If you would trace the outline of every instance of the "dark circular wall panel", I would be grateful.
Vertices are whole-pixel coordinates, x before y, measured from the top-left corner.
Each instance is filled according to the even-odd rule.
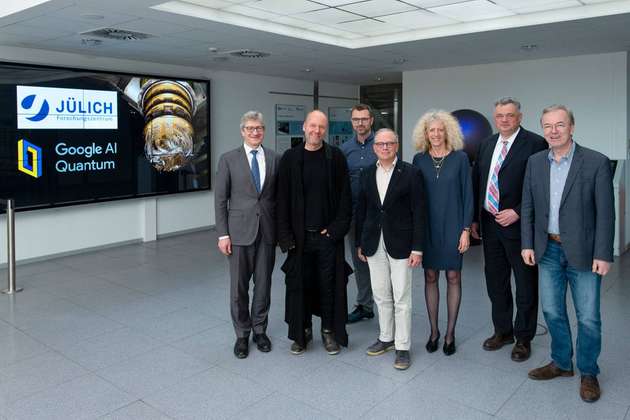
[[[455,116],[459,123],[464,137],[464,150],[467,154],[471,163],[476,160],[476,154],[480,143],[492,134],[492,127],[486,118],[480,113],[476,111],[468,109],[464,109],[460,110],[457,110],[451,113]]]

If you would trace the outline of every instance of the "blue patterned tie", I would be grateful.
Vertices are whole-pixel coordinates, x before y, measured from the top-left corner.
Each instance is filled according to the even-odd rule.
[[[261,189],[261,183],[259,165],[257,160],[257,156],[258,150],[251,150],[252,157],[251,168],[252,177],[254,182],[255,187],[257,192],[260,193]]]

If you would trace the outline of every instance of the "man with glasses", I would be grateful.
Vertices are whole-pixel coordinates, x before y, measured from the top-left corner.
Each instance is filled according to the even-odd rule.
[[[525,175],[522,204],[522,258],[529,267],[538,262],[541,305],[551,338],[551,363],[528,372],[529,379],[541,380],[573,376],[573,346],[570,323],[567,313],[566,286],[570,287],[577,320],[577,367],[581,374],[580,396],[586,402],[598,401],[601,393],[598,380],[599,368],[597,362],[601,349],[600,293],[602,276],[608,273],[613,257],[613,248],[615,216],[612,176],[609,159],[600,153],[577,144],[573,138],[575,123],[573,112],[564,105],[553,105],[542,110],[541,125],[550,149],[536,154],[529,158]]]
[[[240,126],[243,145],[222,155],[219,160],[215,185],[215,214],[219,250],[228,257],[230,272],[230,302],[231,316],[237,338],[234,348],[234,353],[237,358],[247,358],[249,350],[248,343],[251,329],[254,333],[253,340],[261,352],[270,352],[271,343],[266,333],[270,300],[271,277],[275,260],[276,229],[275,222],[275,202],[277,174],[280,157],[274,151],[262,146],[265,132],[265,126],[262,113],[255,111],[248,111],[241,117]],[[253,278],[254,285],[253,297],[250,311],[249,304],[249,281]]]
[[[351,251],[355,278],[357,286],[357,295],[355,309],[348,316],[348,323],[354,323],[364,319],[370,319],[374,317],[372,291],[369,268],[366,262],[360,260],[354,247],[355,229],[355,217],[360,185],[360,175],[365,169],[374,165],[377,159],[373,146],[374,138],[372,127],[374,121],[373,114],[369,106],[364,104],[359,104],[352,107],[351,114],[352,127],[355,133],[354,137],[340,146],[340,148],[347,160],[352,192],[353,214],[353,219],[347,239],[348,244]]]
[[[348,231],[351,219],[351,194],[346,160],[339,149],[324,142],[328,123],[326,115],[317,109],[308,114],[303,125],[305,137],[304,143],[285,152],[280,163],[277,199],[277,217],[278,239],[281,250],[288,253],[282,268],[286,275],[285,319],[289,327],[288,337],[294,341],[290,349],[291,353],[297,355],[303,354],[312,338],[312,315],[319,315],[321,319],[321,333],[325,351],[332,356],[340,352],[340,345],[347,346],[348,339],[345,327],[347,316],[347,277],[352,271],[345,261],[343,239]]]
[[[378,159],[377,163],[363,171],[356,215],[356,241],[358,257],[369,264],[374,299],[376,303],[379,315],[380,334],[376,342],[367,349],[367,355],[376,356],[395,348],[396,352],[394,367],[400,370],[406,369],[410,366],[412,277],[412,268],[418,267],[421,263],[424,228],[424,204],[422,176],[418,168],[397,158],[398,140],[396,133],[389,129],[381,129],[376,133],[373,146]]]

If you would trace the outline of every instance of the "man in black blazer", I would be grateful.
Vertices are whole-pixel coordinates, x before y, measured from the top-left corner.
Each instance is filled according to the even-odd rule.
[[[495,102],[494,118],[498,133],[481,143],[473,169],[473,184],[475,203],[475,217],[471,228],[473,237],[478,238],[483,234],[483,244],[487,289],[492,305],[492,318],[494,326],[494,334],[483,342],[483,348],[491,352],[517,340],[511,354],[512,360],[519,362],[529,359],[531,351],[530,343],[536,333],[538,292],[536,267],[525,265],[520,255],[521,246],[520,227],[521,199],[524,173],[528,157],[548,147],[543,138],[520,127],[522,116],[519,103],[516,99],[507,97]],[[516,295],[516,318],[513,323],[513,298],[511,288],[511,272],[515,277]]]
[[[546,380],[561,376],[573,376],[573,348],[569,321],[566,308],[567,285],[570,286],[578,322],[577,337],[577,366],[582,376],[580,394],[585,402],[594,402],[600,398],[600,389],[597,377],[599,370],[597,361],[601,348],[601,330],[600,299],[601,277],[608,273],[613,258],[614,223],[615,215],[611,167],[608,158],[600,153],[579,145],[573,140],[574,116],[566,106],[556,105],[544,109],[541,120],[545,137],[552,150],[534,154],[528,161],[524,183],[522,203],[522,256],[526,264],[539,266],[540,295],[543,312],[551,337],[551,363],[528,372],[531,379]]]
[[[360,181],[360,190],[356,216],[356,238],[357,252],[360,259],[367,262],[369,266],[373,295],[379,314],[380,335],[376,342],[368,348],[367,354],[373,356],[380,355],[393,348],[397,349],[394,368],[403,370],[410,366],[411,294],[412,268],[419,266],[422,256],[424,205],[421,173],[417,168],[397,158],[398,144],[398,137],[391,129],[381,129],[376,133],[373,146],[378,159],[377,163],[363,171]]]

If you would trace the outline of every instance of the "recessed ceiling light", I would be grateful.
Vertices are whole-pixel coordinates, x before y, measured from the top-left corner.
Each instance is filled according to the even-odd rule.
[[[312,69],[308,67],[307,67],[303,69],[302,70],[302,71],[308,73],[312,72]]]
[[[393,64],[397,64],[399,65],[404,64],[407,60],[407,59],[403,57],[398,57],[400,58],[396,58],[393,60]]]
[[[80,14],[81,18],[91,20],[100,20],[104,19],[104,16],[99,14],[95,14],[87,13],[85,14]]]
[[[380,82],[381,81],[385,80],[384,79],[384,77],[380,75],[379,75],[375,77],[375,80]]]
[[[527,52],[532,52],[538,49],[538,45],[536,44],[525,44],[520,47],[521,50]]]

